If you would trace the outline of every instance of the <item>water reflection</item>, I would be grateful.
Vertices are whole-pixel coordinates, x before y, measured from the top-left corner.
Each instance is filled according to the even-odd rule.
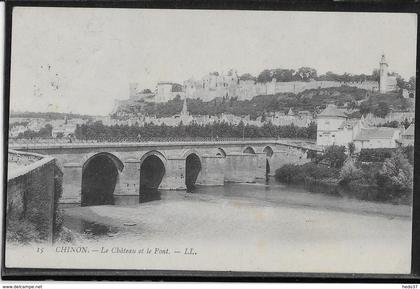
[[[141,203],[158,200],[161,200],[161,192],[157,189],[153,188],[141,187],[140,189],[139,202]]]

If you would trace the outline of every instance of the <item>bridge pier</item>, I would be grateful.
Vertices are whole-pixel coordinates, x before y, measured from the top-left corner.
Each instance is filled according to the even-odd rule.
[[[236,154],[232,153],[227,155],[225,161],[225,182],[246,182],[250,183],[255,182],[257,171],[256,173],[257,167],[257,154],[237,153]]]
[[[258,152],[256,153],[257,159],[256,178],[259,179],[265,179],[266,177],[266,164],[267,156],[265,152]]]
[[[159,187],[160,189],[167,190],[186,190],[185,177],[185,158],[168,158],[167,161],[165,174]]]
[[[140,178],[140,161],[135,159],[124,160],[124,169],[119,174],[118,181],[113,195],[134,195],[139,196]]]
[[[197,180],[197,184],[201,185],[218,186],[224,186],[225,170],[225,158],[218,156],[207,156],[205,155],[201,157],[202,164],[202,168],[199,176]]]

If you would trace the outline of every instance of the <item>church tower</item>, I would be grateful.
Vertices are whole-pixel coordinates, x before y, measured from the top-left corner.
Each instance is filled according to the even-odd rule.
[[[387,91],[388,73],[388,65],[385,58],[385,54],[384,56],[383,54],[380,63],[380,74],[379,87],[380,93],[386,93]]]
[[[182,110],[180,114],[183,115],[189,115],[188,109],[187,106],[187,99],[185,96],[184,100]]]

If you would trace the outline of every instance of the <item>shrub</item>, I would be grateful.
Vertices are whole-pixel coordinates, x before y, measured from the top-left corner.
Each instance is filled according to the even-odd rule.
[[[376,148],[374,149],[362,149],[359,154],[358,160],[362,162],[382,162],[386,159],[391,157],[394,150],[395,149],[389,148]]]
[[[405,156],[408,160],[409,163],[413,166],[414,166],[414,146],[412,145],[411,145],[404,147],[400,148],[401,151]]]
[[[321,179],[327,179],[336,178],[338,175],[338,170],[324,166],[315,164],[315,163],[310,162],[302,165],[301,168],[303,174],[306,178]]]
[[[366,149],[362,149],[359,154],[358,159],[358,161],[365,162],[383,162],[387,159],[391,157],[395,152],[400,151],[408,160],[411,165],[415,164],[414,163],[414,147],[411,145],[408,146],[399,148],[384,148]]]
[[[340,175],[339,180],[340,178],[340,184],[344,185],[347,184],[351,183],[351,182],[360,180],[362,177],[362,171],[356,166],[355,161],[353,158],[348,158],[345,162],[343,166],[340,171]]]
[[[6,232],[7,241],[15,243],[24,244],[28,244],[31,242],[40,242],[42,238],[40,233],[35,224],[27,220],[23,219],[20,220],[15,219],[8,221],[7,226],[7,234]]]
[[[377,179],[376,181],[379,188],[385,199],[390,199],[394,200],[405,199],[410,198],[412,192],[413,178],[413,168],[408,161],[408,160],[401,151],[396,151],[391,158],[387,159],[383,164],[382,168],[377,175]]]
[[[348,142],[347,149],[350,156],[354,155],[356,148],[354,142],[350,142],[349,144]]]
[[[277,180],[284,183],[293,184],[302,184],[309,179],[314,180],[321,180],[326,179],[337,178],[338,174],[338,170],[333,168],[328,167],[315,164],[315,163],[310,162],[302,165],[297,165],[289,164],[285,165],[278,169],[276,171],[275,175]]]
[[[287,164],[276,170],[275,175],[276,179],[281,182],[290,184],[293,183],[298,183],[302,181],[304,177],[303,172],[300,165],[295,165],[291,164]]]
[[[346,149],[345,146],[341,146],[333,145],[332,146],[328,146],[325,150],[324,155],[323,153],[322,159],[328,162],[332,167],[337,168],[341,168],[343,165],[346,158],[346,154],[345,153]]]

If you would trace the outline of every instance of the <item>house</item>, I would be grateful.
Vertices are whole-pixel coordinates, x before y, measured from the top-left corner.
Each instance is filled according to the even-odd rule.
[[[401,129],[385,127],[367,127],[363,116],[359,119],[349,118],[346,110],[340,109],[330,103],[317,117],[317,145],[323,146],[338,145],[346,146],[353,141],[357,152],[364,148],[394,148],[398,146],[398,141],[400,138]]]
[[[353,141],[355,145],[356,151],[360,151],[361,149],[370,148],[393,148],[397,147],[397,142],[400,137],[400,130],[395,128],[383,127],[374,127],[370,128],[362,128],[360,132]]]
[[[323,146],[336,145],[345,145],[348,143],[343,143],[342,138],[338,137],[343,135],[343,133],[348,133],[348,128],[345,124],[348,119],[348,117],[344,110],[338,109],[336,105],[330,103],[317,117],[317,145]],[[339,134],[339,130],[343,131],[345,126],[346,131]],[[350,139],[346,134],[345,140]]]
[[[414,145],[414,142],[415,126],[413,122],[401,135],[401,137],[398,141],[398,143],[402,146]]]

